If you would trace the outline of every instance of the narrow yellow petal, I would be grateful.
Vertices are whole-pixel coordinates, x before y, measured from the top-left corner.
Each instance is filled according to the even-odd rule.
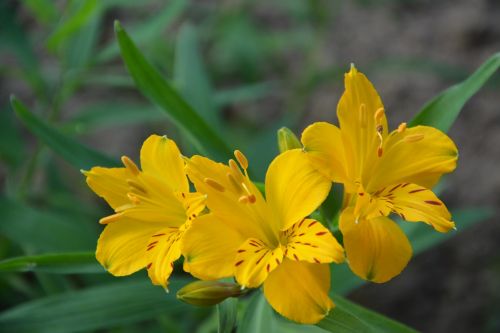
[[[351,206],[342,212],[340,219],[340,229],[343,235],[344,245],[349,265],[351,269],[354,273],[362,278],[373,282],[382,283],[387,281],[398,275],[406,266],[412,255],[412,251],[411,246],[406,236],[396,223],[386,217],[379,217],[371,219],[360,218],[356,219],[353,214],[353,210]]]
[[[303,131],[301,139],[305,150],[314,167],[332,181],[345,184],[352,187],[352,180],[356,177],[348,173],[354,169],[352,162],[348,157],[342,138],[340,129],[333,125],[325,122],[317,122],[309,126]]]
[[[312,263],[329,263],[333,262],[340,263],[344,260],[344,253],[343,249],[335,238],[328,229],[323,226],[320,222],[312,219],[305,219],[283,232],[283,237],[286,243],[285,255],[290,259],[298,261],[302,260]]]
[[[405,130],[401,132],[393,131],[386,141],[384,147],[384,155],[375,166],[366,187],[367,191],[375,191],[389,185],[401,183],[414,183],[429,188],[435,185],[442,175],[453,171],[456,167],[458,156],[457,148],[451,139],[444,133],[434,128],[425,126],[416,126]]]
[[[279,267],[270,273],[264,284],[264,293],[266,298],[270,304],[278,313],[291,320],[305,324],[315,324],[325,317],[334,306],[328,295],[330,287],[330,272],[329,265],[323,264],[313,264],[305,262],[296,262],[285,258],[283,262]]]
[[[234,259],[236,256],[237,250],[245,240],[234,228],[224,223],[211,213],[200,217],[195,220],[190,228],[184,233],[181,249],[185,258],[184,265],[184,270],[190,273],[197,278],[207,280],[213,280],[232,276],[234,271]]]
[[[234,260],[235,272],[235,277],[240,285],[251,288],[256,288],[260,286],[271,272],[283,262],[283,251],[281,247],[273,248],[259,239],[251,238],[247,240],[238,248],[236,256]]]
[[[149,262],[147,266],[148,275],[154,285],[159,285],[166,289],[168,285],[168,279],[172,272],[174,267],[174,263],[181,255],[180,247],[182,241],[183,231],[175,228],[167,228],[169,229],[164,229],[151,237],[146,250]]]
[[[141,164],[142,170],[146,173],[158,177],[174,191],[189,192],[189,187],[184,169],[184,162],[180,152],[175,142],[163,136],[151,135],[143,144],[140,154]]]
[[[122,276],[131,274],[147,266],[149,262],[146,253],[151,236],[158,232],[161,228],[158,224],[134,220],[128,218],[124,218],[106,226],[100,236],[97,244],[96,257],[103,267],[107,269],[112,274],[116,276]]]
[[[126,181],[129,178],[133,178],[133,175],[125,168],[114,168],[94,167],[89,171],[84,172],[88,186],[98,195],[106,200],[111,207],[115,209],[126,204],[131,203],[127,196],[129,186]]]
[[[286,230],[295,223],[299,222],[315,210],[324,200],[328,194],[331,186],[331,182],[315,169],[305,153],[298,149],[294,149],[281,154],[273,160],[267,172],[265,181],[266,199],[270,209],[275,219],[266,223],[274,223],[273,230]]]
[[[402,217],[405,221],[420,222],[424,222],[432,226],[436,230],[440,232],[447,232],[455,227],[455,223],[451,221],[451,215],[443,202],[430,190],[415,184],[405,183],[388,186],[378,195],[380,200],[385,200],[386,204],[396,213]]]

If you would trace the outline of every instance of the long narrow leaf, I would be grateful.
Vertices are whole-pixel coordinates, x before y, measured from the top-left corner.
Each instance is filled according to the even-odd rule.
[[[89,148],[79,143],[75,140],[67,136],[48,124],[28,110],[15,96],[11,96],[11,104],[13,109],[18,117],[31,132],[69,163],[80,169],[86,169],[96,165],[105,166],[116,166],[117,162],[100,153]]]
[[[234,298],[228,298],[223,302],[217,305],[217,308],[219,320],[218,329],[218,333],[229,333],[233,332],[234,328],[236,327],[237,319],[237,306],[238,300]]]
[[[133,78],[139,90],[154,103],[163,109],[169,116],[185,133],[190,140],[200,152],[204,153],[216,158],[227,159],[230,155],[230,151],[226,144],[217,134],[189,105],[167,82],[145,58],[138,49],[117,20],[115,23],[115,31],[120,47],[123,60],[129,72]]]
[[[145,277],[144,281],[132,281],[114,283],[44,298],[28,302],[0,313],[0,331],[15,333],[29,332],[48,333],[58,333],[85,332],[127,325],[153,318],[162,314],[178,315],[191,309],[181,302],[175,299],[175,291],[187,281],[183,280],[173,280],[170,285],[173,291],[168,294],[158,287],[153,286]]]
[[[103,273],[106,271],[97,263],[94,252],[78,252],[74,253],[47,254],[34,256],[28,256],[12,258],[0,261],[0,272],[27,272],[32,271],[52,273],[65,274],[99,273]]]
[[[475,72],[462,82],[449,88],[427,103],[415,118],[411,122],[411,126],[420,125],[427,125],[435,127],[445,132],[449,130],[466,102],[475,94],[500,67],[500,53],[497,53],[484,62]]]

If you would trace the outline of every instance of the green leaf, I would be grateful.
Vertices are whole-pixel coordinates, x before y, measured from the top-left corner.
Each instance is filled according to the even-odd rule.
[[[333,311],[331,311],[329,315],[318,324],[318,326],[331,332],[340,333],[347,332],[359,333],[363,332],[384,333],[388,332],[401,333],[416,333],[417,331],[400,323],[375,312],[353,303],[339,296],[334,296],[333,299],[336,305]]]
[[[275,316],[272,309],[267,302],[261,291],[257,291],[252,296],[241,321],[238,328],[238,333],[249,333],[272,332],[276,332],[276,326],[277,324]]]
[[[0,272],[27,272],[32,271],[52,273],[63,274],[103,273],[106,271],[97,263],[94,252],[76,252],[74,253],[46,254],[33,256],[28,256],[12,258],[0,261]]]
[[[426,104],[416,117],[410,123],[411,126],[422,125],[434,126],[444,132],[449,130],[466,102],[473,96],[500,67],[500,52],[491,57],[478,68],[475,72],[462,82],[447,89]]]
[[[229,333],[233,332],[234,328],[236,327],[237,319],[237,307],[238,299],[234,298],[229,298],[217,305],[218,316],[219,320],[218,329],[218,333]]]
[[[205,67],[203,62],[199,48],[198,35],[196,29],[191,24],[184,24],[180,30],[177,41],[174,68],[174,79],[175,85],[185,99],[198,114],[210,125],[215,128],[219,127],[219,122],[218,115],[214,106],[214,93]]]
[[[217,134],[189,105],[148,62],[135,45],[121,26],[117,20],[115,23],[115,30],[121,50],[123,60],[129,72],[133,78],[139,90],[154,103],[163,109],[170,117],[184,132],[196,148],[201,152],[209,156],[225,160],[231,156],[230,151],[226,144]]]
[[[15,97],[11,95],[11,104],[13,109],[18,117],[31,132],[69,163],[80,169],[87,169],[93,166],[116,166],[117,162],[100,153],[93,150],[79,143],[75,140],[67,136],[43,121],[32,113]]]
[[[179,315],[190,310],[183,303],[175,299],[175,290],[187,282],[184,280],[172,280],[170,285],[174,292],[166,293],[160,288],[152,285],[148,279],[143,281],[135,281],[119,282],[48,297],[25,303],[0,313],[0,331],[5,332],[20,333],[24,332],[53,333],[87,332],[121,326],[125,327],[131,324],[153,318],[166,313],[172,316]]]

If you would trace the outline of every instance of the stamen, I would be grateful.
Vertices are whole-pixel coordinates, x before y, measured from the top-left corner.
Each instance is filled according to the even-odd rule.
[[[138,197],[131,193],[127,193],[127,196],[132,203],[136,205],[140,204],[140,199]]]
[[[141,172],[140,171],[136,164],[129,158],[126,156],[122,156],[121,159],[122,163],[123,163],[127,170],[129,170],[132,174],[137,175]]]
[[[417,142],[423,139],[424,138],[424,134],[413,134],[415,135],[411,135],[404,137],[404,141],[410,143]]]
[[[249,202],[249,197],[244,195],[240,197],[239,196],[238,202],[239,200],[239,203],[245,204]]]
[[[365,128],[367,124],[366,106],[364,103],[361,103],[359,109],[359,115],[360,123],[362,128]]]
[[[100,219],[99,222],[101,224],[107,224],[115,221],[119,219],[122,215],[121,213],[117,213],[119,214],[114,214]]]
[[[240,169],[237,164],[233,159],[230,159],[228,163],[229,166],[232,172],[233,178],[234,176],[237,181],[241,181],[243,180],[243,176]]]
[[[224,192],[225,190],[225,189],[221,184],[214,180],[210,178],[204,178],[204,182],[208,185],[210,186],[216,190],[220,192]]]
[[[147,192],[144,187],[143,187],[137,182],[131,179],[127,179],[126,181],[127,183],[131,188],[136,190],[144,194],[147,194]]]
[[[226,175],[230,183],[236,192],[239,193],[241,192],[241,188],[231,173],[227,173]]]
[[[378,124],[382,123],[380,122],[385,113],[384,108],[380,108],[376,110],[374,117],[376,123]]]
[[[234,153],[234,155],[236,159],[242,168],[245,170],[248,168],[248,161],[244,154],[240,151],[239,150],[235,150]]]
[[[398,127],[397,131],[398,133],[402,133],[406,130],[407,126],[407,124],[408,123],[405,122],[401,123]]]

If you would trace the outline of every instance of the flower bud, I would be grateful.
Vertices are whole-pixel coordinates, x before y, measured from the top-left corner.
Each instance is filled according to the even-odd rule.
[[[300,142],[293,132],[289,129],[285,127],[283,127],[278,130],[277,134],[278,140],[278,145],[280,152],[281,153],[286,152],[285,151],[298,148],[302,148],[302,146]]]
[[[177,293],[177,298],[188,304],[199,306],[211,306],[219,303],[230,297],[238,297],[244,294],[249,290],[243,289],[238,284],[216,281],[195,281],[181,288]]]

